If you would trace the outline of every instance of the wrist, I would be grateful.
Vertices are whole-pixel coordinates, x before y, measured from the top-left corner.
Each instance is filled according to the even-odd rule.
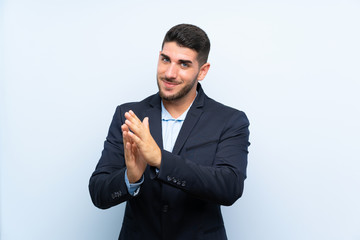
[[[161,151],[159,148],[158,151],[159,149],[157,159],[157,165],[156,163],[154,167],[157,167],[155,168],[160,169],[162,157]]]
[[[134,174],[129,173],[129,171],[127,171],[127,177],[130,184],[133,184],[139,182],[141,178],[141,176],[138,177],[133,175]]]

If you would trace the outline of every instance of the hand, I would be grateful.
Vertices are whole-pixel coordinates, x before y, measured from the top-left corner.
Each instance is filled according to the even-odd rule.
[[[125,162],[127,169],[127,176],[130,183],[134,183],[140,180],[146,168],[147,163],[144,160],[141,156],[136,145],[129,136],[129,129],[127,125],[123,124],[121,128],[122,128],[123,137],[124,151]]]
[[[161,151],[157,144],[151,135],[149,127],[149,118],[147,117],[144,118],[143,122],[136,116],[134,112],[130,110],[130,111],[125,113],[125,119],[126,117],[125,123],[132,132],[128,131],[127,136],[136,144],[137,150],[140,156],[151,166],[157,167],[159,170],[161,163]]]

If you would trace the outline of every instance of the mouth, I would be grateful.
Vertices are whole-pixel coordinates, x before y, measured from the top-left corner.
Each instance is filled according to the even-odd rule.
[[[162,78],[164,79],[161,79],[164,84],[166,88],[172,88],[180,84],[182,82],[173,81],[168,79]]]

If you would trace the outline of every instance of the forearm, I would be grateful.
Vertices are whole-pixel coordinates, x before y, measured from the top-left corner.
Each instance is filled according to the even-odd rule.
[[[227,119],[227,124],[213,132],[205,137],[199,137],[189,139],[181,152],[177,155],[163,150],[160,171],[155,177],[163,182],[171,185],[197,197],[211,202],[215,202],[222,205],[231,205],[242,195],[246,174],[247,160],[249,141],[249,131],[248,129],[249,123],[244,113],[237,112]]]
[[[232,205],[242,195],[245,177],[239,170],[234,167],[227,165],[221,165],[221,164],[210,166],[206,166],[200,165],[192,161],[173,154],[166,151],[163,151],[162,165],[159,172],[155,178],[167,184],[169,184],[201,199],[223,205]]]
[[[125,175],[126,167],[124,159],[123,146],[121,140],[121,138],[112,138],[110,134],[104,144],[104,149],[102,152],[101,157],[97,165],[95,170],[90,178],[89,185],[89,189],[92,201],[93,201],[94,205],[102,209],[108,208],[116,205],[125,201],[131,197],[127,190],[127,187],[125,181]],[[118,142],[117,139],[120,139]]]
[[[89,189],[92,201],[96,207],[103,209],[109,208],[125,201],[132,197],[129,193],[124,179],[125,168],[119,169],[115,169],[108,167],[103,167],[95,170],[90,179],[89,185]]]
[[[122,115],[120,107],[117,108],[110,126],[107,138],[104,144],[104,148],[102,152],[101,157],[97,166],[89,181],[89,191],[94,205],[102,209],[111,207],[127,200],[132,197],[128,192],[125,180],[125,173],[126,167],[124,155],[124,147],[121,126],[123,122],[121,117]]]

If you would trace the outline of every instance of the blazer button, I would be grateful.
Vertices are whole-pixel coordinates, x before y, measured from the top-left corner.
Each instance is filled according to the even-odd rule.
[[[182,182],[181,186],[185,187],[186,185],[186,181],[182,181]]]
[[[112,193],[111,197],[112,195],[112,199],[118,198],[122,196],[122,193],[123,192],[120,191]]]
[[[162,210],[164,213],[168,212],[168,205],[163,205]]]
[[[174,177],[174,179],[172,179],[173,183],[177,183],[177,181]]]
[[[167,181],[171,181],[173,179],[169,176],[167,176]]]

